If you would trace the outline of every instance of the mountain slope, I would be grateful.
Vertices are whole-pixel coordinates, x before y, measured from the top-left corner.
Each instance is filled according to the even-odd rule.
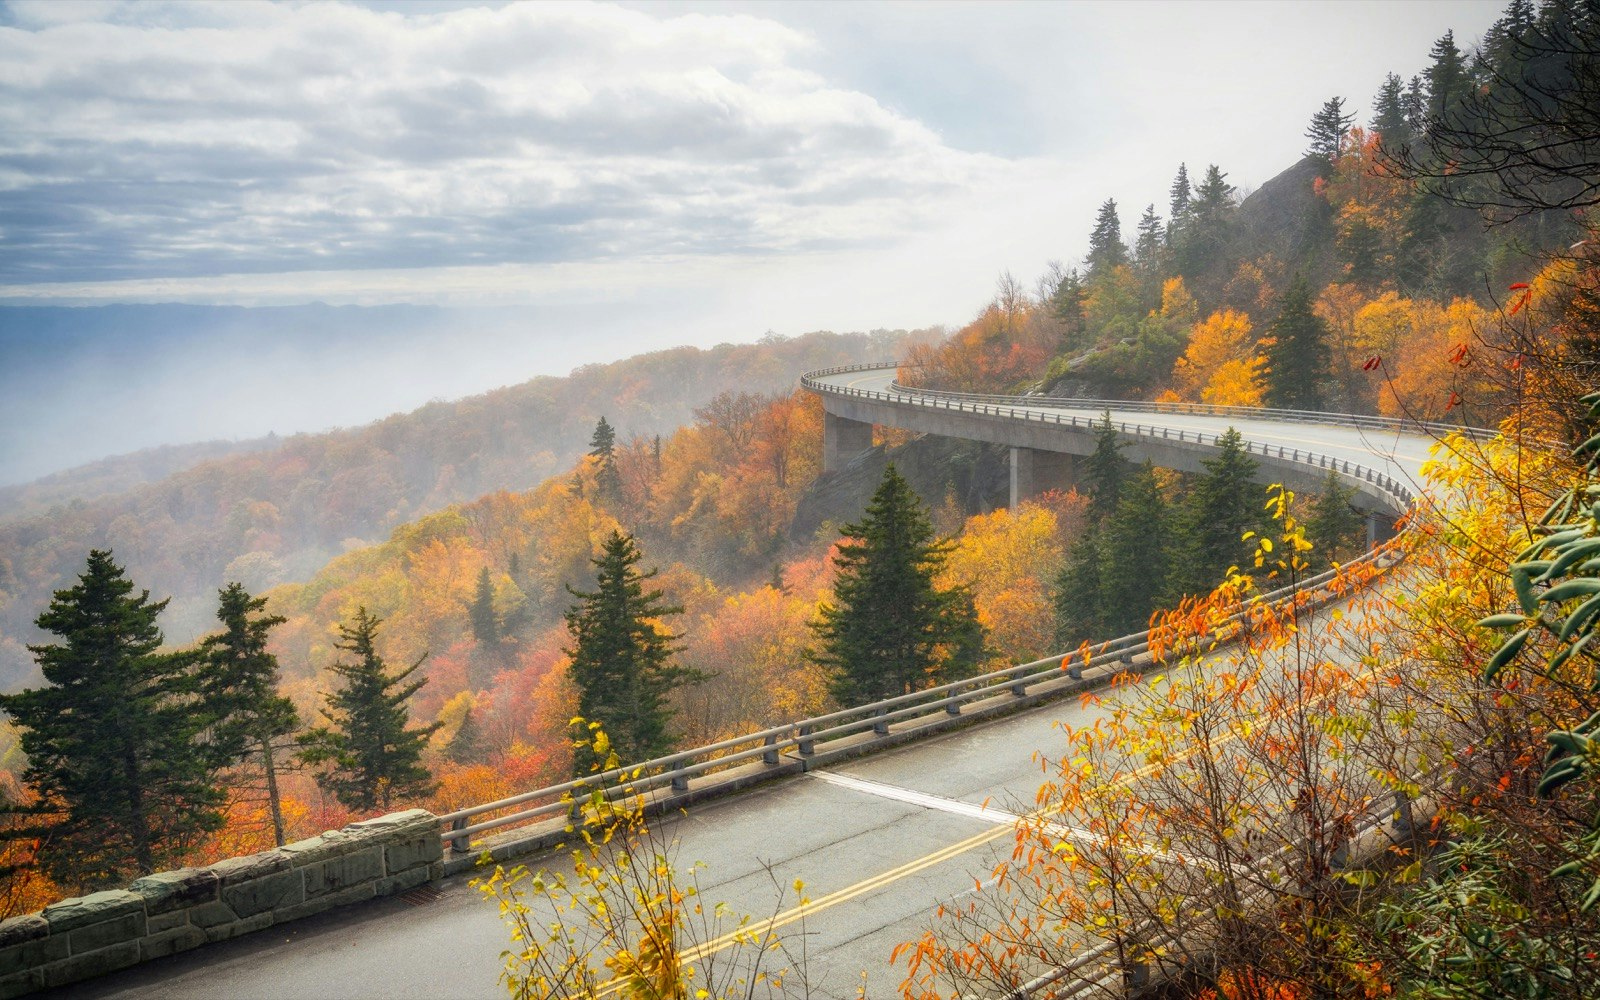
[[[0,688],[12,689],[32,676],[33,666],[23,645],[37,636],[31,624],[54,590],[70,583],[91,547],[111,547],[139,585],[174,601],[162,621],[170,641],[186,642],[210,626],[217,589],[235,579],[254,591],[307,577],[340,551],[383,538],[396,526],[434,510],[500,489],[526,489],[568,465],[585,450],[597,417],[607,414],[624,439],[667,432],[690,419],[694,409],[724,390],[760,393],[786,389],[807,369],[895,355],[900,334],[815,334],[789,339],[770,337],[760,343],[659,351],[612,364],[585,366],[566,378],[545,377],[451,403],[435,403],[360,428],[286,438],[275,450],[218,458],[131,491],[0,525]]]

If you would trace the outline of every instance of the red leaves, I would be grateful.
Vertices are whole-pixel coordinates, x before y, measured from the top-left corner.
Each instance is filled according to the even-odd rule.
[[[1364,371],[1371,371],[1380,367],[1382,363],[1382,358],[1378,355],[1373,355],[1366,359],[1362,367]]]
[[[1471,365],[1472,359],[1469,345],[1464,342],[1455,344],[1449,355],[1450,363],[1456,367],[1465,368]]]
[[[1509,285],[1510,291],[1521,291],[1521,295],[1517,297],[1509,310],[1507,315],[1514,315],[1529,304],[1531,300],[1532,290],[1528,282],[1519,282]]]

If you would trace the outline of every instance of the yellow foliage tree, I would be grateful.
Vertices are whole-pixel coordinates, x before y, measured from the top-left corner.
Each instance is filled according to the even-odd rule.
[[[946,561],[944,573],[937,585],[967,584],[972,587],[979,618],[989,633],[989,642],[1000,658],[1008,662],[1024,662],[1047,654],[1053,637],[1053,614],[1049,584],[1064,558],[1064,549],[1058,533],[1057,514],[1036,502],[1023,502],[1014,509],[1002,509],[970,518]]]
[[[1187,348],[1174,367],[1173,380],[1181,398],[1220,405],[1256,406],[1261,404],[1264,388],[1261,383],[1261,371],[1265,361],[1258,348],[1250,318],[1245,313],[1230,309],[1214,313],[1193,327]]]

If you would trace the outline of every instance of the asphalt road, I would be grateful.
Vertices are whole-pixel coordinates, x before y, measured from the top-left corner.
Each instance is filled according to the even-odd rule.
[[[676,842],[680,865],[705,861],[700,879],[703,896],[763,918],[794,906],[792,880],[803,879],[811,902],[805,918],[782,927],[794,950],[804,941],[815,997],[851,997],[864,982],[870,997],[891,995],[901,976],[887,961],[894,944],[920,935],[939,902],[958,897],[990,874],[997,850],[1010,853],[1010,812],[1028,810],[1043,775],[1034,755],[1059,743],[1056,720],[1082,722],[1088,714],[1076,701],[1068,701],[703,805],[658,826],[664,836]],[[496,997],[499,954],[509,943],[494,906],[460,878],[445,881],[438,899],[415,906],[398,899],[375,901],[166,959],[60,992],[85,998],[257,998],[279,1000],[349,997],[441,998]],[[563,867],[559,857],[529,859],[529,867]]]
[[[814,997],[895,996],[902,971],[889,965],[890,950],[928,927],[935,907],[972,891],[1011,845],[1010,813],[1027,811],[1043,775],[1037,756],[1061,745],[1056,723],[1082,724],[1094,710],[1069,700],[746,792],[657,824],[662,836],[676,843],[679,863],[705,862],[699,881],[704,898],[765,919],[776,911],[793,949],[804,943]],[[508,937],[494,906],[461,878],[446,881],[432,901],[378,900],[139,967],[58,993],[88,998],[263,998],[468,998],[504,996],[497,978]],[[1301,447],[1360,461],[1402,479],[1415,480],[1429,443],[1424,437],[1339,427],[1130,412],[1125,419],[1218,432],[1233,424],[1248,438]],[[812,902],[801,921],[781,889],[799,878]],[[876,388],[889,377],[880,372],[835,376],[842,383]],[[527,859],[530,867],[564,865],[557,856]]]

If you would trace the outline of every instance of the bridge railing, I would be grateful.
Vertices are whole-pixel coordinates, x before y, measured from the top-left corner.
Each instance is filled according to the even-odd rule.
[[[1410,486],[1379,470],[1345,459],[1340,459],[1308,450],[1245,440],[1243,444],[1249,453],[1339,474],[1352,481],[1369,484],[1389,501],[1390,506],[1398,513],[1408,509],[1416,495]],[[915,404],[940,409],[949,409],[1034,423],[1047,423],[1089,430],[1101,426],[1102,417],[1076,414],[1040,412],[1031,397],[1026,400],[1026,408],[1017,408],[1019,397],[991,397],[1007,401],[1010,405],[981,402],[968,398],[951,399],[923,395],[929,401]],[[1113,421],[1112,425],[1119,433],[1144,439],[1215,446],[1221,438],[1219,434],[1171,426]],[[822,384],[819,391],[905,404],[905,397],[895,393]],[[870,370],[884,366],[859,365],[808,374],[807,379],[841,371]],[[1258,417],[1293,411],[1252,410],[1248,408],[1228,408]],[[1381,420],[1386,418],[1349,417],[1350,420]],[[1318,414],[1323,417],[1336,418],[1342,415]]]
[[[1154,636],[1147,630],[1081,649],[815,717],[773,726],[744,735],[456,811],[441,817],[452,853],[468,853],[472,837],[509,826],[535,823],[569,814],[573,801],[599,789],[609,794],[686,793],[695,779],[760,760],[765,767],[778,767],[786,754],[803,759],[813,756],[821,745],[868,734],[887,735],[891,725],[945,715],[959,716],[965,706],[999,696],[1024,697],[1037,685],[1067,678],[1076,686],[1098,682],[1131,666],[1135,657],[1148,653]],[[1408,510],[1416,495],[1409,485],[1370,467],[1304,450],[1246,441],[1249,452],[1336,473],[1369,485],[1397,511]],[[1253,606],[1286,600],[1300,592],[1313,602],[1330,599],[1341,591],[1340,575],[1359,565],[1372,564],[1383,570],[1396,558],[1391,548],[1375,549],[1342,567],[1253,598],[1222,622],[1216,634],[1225,635],[1243,625]],[[1089,427],[1096,417],[1045,413],[970,399],[940,398],[926,404],[1023,420]],[[1147,438],[1214,446],[1219,435],[1161,425],[1114,423],[1121,433]],[[815,380],[828,375],[893,367],[878,363],[840,366],[806,374],[802,381],[815,390],[905,402],[905,397],[883,392],[815,384]],[[1255,415],[1281,412],[1232,408]],[[1015,404],[1016,397],[999,397]]]
[[[1061,694],[1101,683],[1133,667],[1135,658],[1150,653],[1152,642],[1163,642],[1159,632],[1146,630],[1060,654],[818,716],[770,727],[740,736],[460,810],[442,816],[443,835],[453,854],[470,853],[471,838],[497,829],[554,819],[571,813],[574,801],[599,790],[608,796],[687,793],[693,780],[758,760],[766,767],[777,768],[786,757],[803,760],[867,733],[886,737],[894,724],[961,715],[964,707],[993,698],[1023,699],[1041,684],[1065,681]],[[1254,609],[1297,597],[1312,606],[1344,594],[1355,568],[1370,565],[1382,571],[1399,559],[1397,549],[1376,548],[1340,567],[1251,598],[1213,628],[1211,639],[1226,639],[1245,626]]]
[[[1328,424],[1380,430],[1421,432],[1438,437],[1455,431],[1476,439],[1492,438],[1498,431],[1464,425],[1377,416],[1275,408],[1232,406],[1199,403],[1082,399],[1036,395],[1026,396],[966,393],[921,388],[891,381],[886,391],[832,385],[819,381],[827,376],[864,371],[881,371],[903,367],[891,363],[877,362],[840,366],[808,372],[800,381],[810,391],[904,403],[912,396],[929,401],[934,408],[987,413],[992,405],[1013,408],[1020,405],[1066,409],[1112,410],[1277,420],[1287,422]]]

